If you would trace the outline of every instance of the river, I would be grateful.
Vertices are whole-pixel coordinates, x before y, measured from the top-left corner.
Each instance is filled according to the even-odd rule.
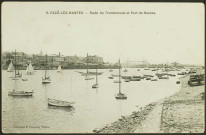
[[[180,89],[180,85],[175,83],[180,76],[172,77],[168,79],[161,79],[157,81],[152,81],[144,79],[140,81],[122,82],[122,92],[127,95],[127,100],[119,100],[115,99],[115,93],[118,93],[118,83],[113,83],[113,80],[118,80],[118,78],[108,79],[109,74],[118,74],[118,69],[114,69],[112,73],[107,69],[99,69],[98,71],[104,73],[98,76],[98,79],[100,87],[97,89],[91,89],[96,80],[85,80],[85,78],[75,71],[81,71],[85,72],[87,70],[63,70],[62,74],[54,70],[50,70],[49,72],[52,82],[49,84],[42,84],[41,79],[44,74],[44,70],[37,70],[34,75],[26,75],[25,71],[21,71],[24,78],[28,78],[28,81],[17,80],[13,80],[10,78],[14,73],[2,71],[2,129],[4,133],[91,133],[94,128],[100,128],[107,124],[114,122],[123,115],[128,115],[142,107],[150,103],[171,95]],[[67,101],[74,101],[75,103],[72,108],[62,108],[49,106],[47,102],[47,98],[57,99]],[[33,97],[14,97],[8,96],[8,91],[11,91],[12,89],[29,91],[34,90]],[[122,72],[122,75],[135,75],[150,74],[154,75],[157,71],[143,70],[138,71],[134,68],[132,69],[128,69],[127,73]],[[176,74],[176,71],[169,72]],[[95,71],[94,69],[89,71]]]

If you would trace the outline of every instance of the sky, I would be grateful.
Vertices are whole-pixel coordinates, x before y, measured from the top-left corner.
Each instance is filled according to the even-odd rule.
[[[119,58],[123,61],[127,60],[132,61],[139,61],[146,60],[150,63],[166,63],[177,62],[185,64],[199,64],[204,65],[204,47],[205,43],[204,36],[204,20],[204,4],[198,3],[117,3],[113,2],[109,3],[103,2],[82,3],[74,2],[70,3],[66,2],[5,2],[2,5],[2,52],[7,51],[12,51],[16,50],[30,54],[40,53],[41,49],[44,54],[58,54],[59,52],[63,55],[67,56],[74,55],[85,57],[88,52],[91,55],[97,55],[103,57],[105,62],[116,62]],[[85,14],[46,14],[46,11],[83,11]],[[129,12],[129,14],[90,14],[90,11],[103,12]],[[143,14],[131,14],[132,12],[143,12]],[[144,12],[152,12],[156,14],[144,14]]]

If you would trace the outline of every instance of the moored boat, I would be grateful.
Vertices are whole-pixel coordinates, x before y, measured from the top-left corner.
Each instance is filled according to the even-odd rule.
[[[18,91],[15,90],[8,92],[8,95],[11,96],[32,96],[33,92],[32,90],[31,92],[25,91]]]
[[[121,83],[119,83],[119,93],[115,94],[115,98],[118,99],[127,99],[127,98],[126,94],[122,93],[121,90]],[[120,58],[119,61],[119,82],[121,82],[121,71]]]
[[[28,81],[28,78],[22,78],[22,81]]]
[[[33,75],[34,73],[35,72],[33,67],[32,66],[31,61],[27,67],[26,72],[27,75]]]
[[[122,82],[118,80],[114,80],[113,83],[120,83]]]
[[[62,101],[60,100],[52,99],[48,98],[48,105],[62,107],[72,107],[72,106],[75,102]]]
[[[151,80],[151,77],[147,77],[146,80]]]
[[[57,71],[57,72],[61,73],[59,72],[62,72],[61,64],[60,66],[59,64]]]
[[[98,88],[99,87],[98,80],[97,67],[96,65],[96,83],[91,87],[94,88]]]
[[[14,71],[14,67],[12,63],[12,61],[11,61],[8,67],[7,72],[13,72]]]
[[[107,77],[110,79],[113,79],[113,77],[111,76]]]
[[[46,54],[46,58],[45,69],[45,74],[43,78],[42,76],[42,84],[52,83],[51,82],[50,75],[48,75],[47,66],[47,56]]]
[[[131,81],[141,81],[141,78],[130,78],[132,79],[128,79]]]

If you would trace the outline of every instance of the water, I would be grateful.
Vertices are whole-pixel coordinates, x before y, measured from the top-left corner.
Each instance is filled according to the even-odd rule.
[[[114,122],[123,115],[128,115],[142,107],[150,103],[171,95],[180,89],[180,85],[176,84],[179,76],[171,77],[167,80],[162,80],[154,81],[146,80],[127,82],[122,82],[122,92],[127,95],[127,100],[115,100],[115,93],[118,93],[118,83],[113,83],[113,80],[118,80],[118,78],[108,79],[109,74],[118,74],[118,70],[114,70],[110,73],[108,69],[97,70],[104,73],[98,77],[100,87],[97,89],[91,89],[96,80],[84,80],[84,77],[74,71],[81,71],[79,70],[65,70],[61,73],[57,73],[55,70],[49,71],[52,82],[49,84],[42,84],[41,79],[44,74],[44,71],[39,70],[35,72],[35,75],[26,75],[25,71],[21,71],[23,75],[23,78],[28,78],[28,81],[16,80],[17,81],[11,79],[12,73],[2,71],[2,128],[3,132],[15,133],[87,133],[91,133],[94,128],[100,128],[107,124]],[[61,108],[48,106],[47,98],[52,98],[67,101],[75,101],[74,107],[70,108]],[[13,89],[29,91],[34,90],[33,96],[25,98],[8,96],[8,91]],[[137,69],[128,69],[127,75],[155,74],[157,72],[141,69],[141,71],[137,71]],[[126,75],[123,71],[121,75]],[[175,71],[171,72],[176,74]],[[95,71],[94,69],[89,71]]]

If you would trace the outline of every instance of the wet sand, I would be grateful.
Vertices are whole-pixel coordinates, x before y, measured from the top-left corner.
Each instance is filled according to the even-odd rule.
[[[204,85],[200,86],[191,87],[188,85],[189,75],[180,78],[181,83],[181,90],[171,96],[152,103],[146,106],[140,111],[134,111],[131,115],[127,116],[123,116],[118,120],[100,129],[94,129],[94,133],[204,133],[204,110],[205,100],[203,95],[204,93]]]

